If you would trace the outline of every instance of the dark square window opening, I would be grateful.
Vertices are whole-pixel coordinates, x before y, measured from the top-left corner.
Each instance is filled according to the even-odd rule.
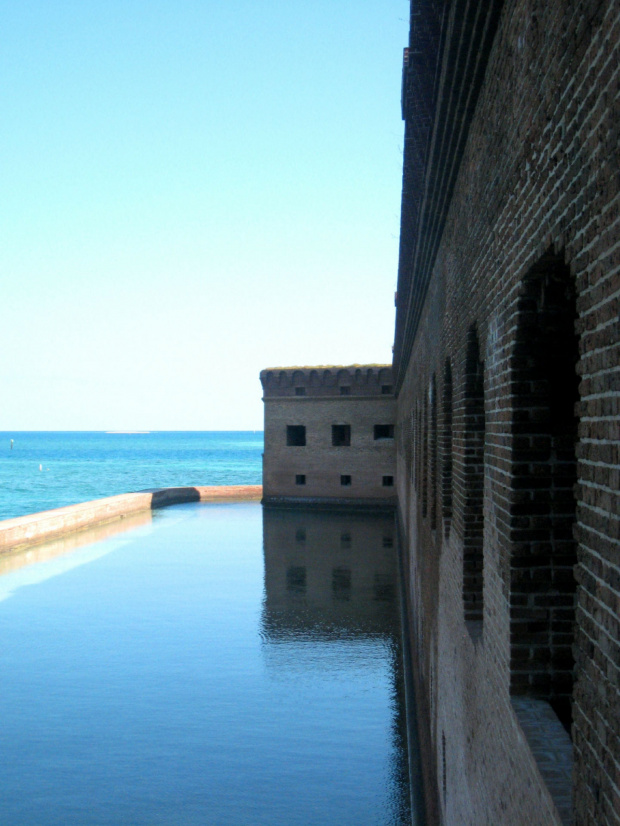
[[[393,391],[392,385],[382,385],[381,388],[381,393],[384,395],[391,395]]]
[[[306,446],[306,427],[301,425],[287,425],[286,434],[286,442],[287,446]]]
[[[375,573],[373,587],[373,598],[375,601],[386,602],[393,602],[395,597],[395,585],[392,577],[388,574]]]
[[[348,386],[340,386],[340,395],[344,396],[346,395],[350,395],[350,387]]]
[[[374,440],[383,439],[394,439],[394,424],[374,424]]]
[[[341,475],[340,479],[341,481],[341,486],[351,486],[351,475]]]
[[[304,594],[306,590],[306,568],[302,566],[290,566],[286,572],[286,586],[288,591],[294,594]]]
[[[350,446],[351,440],[351,425],[332,425],[332,446]]]
[[[393,487],[394,483],[394,481],[393,476],[389,475],[384,475],[382,478],[382,485],[385,487]]]
[[[334,598],[344,600],[350,600],[352,579],[351,570],[346,568],[334,568],[332,571],[332,590]]]
[[[306,394],[306,388],[304,387],[295,387],[295,395],[298,396],[305,396]]]
[[[306,483],[306,475],[304,474],[297,474],[295,477],[295,484],[298,485],[305,485]]]

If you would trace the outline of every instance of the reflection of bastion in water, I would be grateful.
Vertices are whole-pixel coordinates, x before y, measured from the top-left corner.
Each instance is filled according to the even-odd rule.
[[[399,636],[396,539],[394,519],[392,515],[324,512],[299,509],[281,510],[264,507],[263,512],[265,591],[262,622],[262,629],[266,641],[276,641],[307,636],[316,639],[332,640],[389,639]]]
[[[263,533],[265,590],[261,622],[264,662],[271,675],[279,680],[307,682],[319,674],[330,674],[339,693],[366,680],[366,700],[373,706],[375,694],[379,703],[389,696],[391,753],[387,767],[393,792],[394,823],[410,822],[409,797],[409,756],[402,645],[396,530],[394,514],[307,510],[300,508],[280,509],[263,506]],[[361,701],[358,711],[360,725],[364,725],[364,705]],[[337,729],[340,721],[332,720],[329,724]]]

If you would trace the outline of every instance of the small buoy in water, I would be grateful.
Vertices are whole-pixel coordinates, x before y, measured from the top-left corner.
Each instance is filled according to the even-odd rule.
[[[10,448],[12,451],[13,447],[14,441],[12,438],[10,441]]]
[[[39,470],[42,471],[42,464],[39,465]]]

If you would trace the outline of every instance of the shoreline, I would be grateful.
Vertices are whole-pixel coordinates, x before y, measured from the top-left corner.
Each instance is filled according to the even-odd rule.
[[[0,556],[101,525],[121,520],[131,515],[177,504],[193,502],[227,502],[260,501],[262,497],[262,485],[235,485],[231,486],[195,486],[149,489],[133,493],[121,494],[8,519],[0,520]]]

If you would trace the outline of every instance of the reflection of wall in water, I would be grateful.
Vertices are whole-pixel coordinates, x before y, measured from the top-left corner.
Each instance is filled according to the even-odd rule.
[[[307,679],[312,669],[327,668],[334,674],[355,679],[357,670],[368,672],[370,681],[376,686],[387,672],[390,686],[392,718],[390,728],[392,750],[389,770],[396,797],[391,801],[395,811],[401,813],[393,822],[410,822],[407,730],[405,704],[396,530],[394,515],[291,509],[274,509],[263,506],[265,592],[262,622],[265,661],[268,668],[281,679]],[[317,657],[317,642],[322,656]]]
[[[397,568],[394,516],[308,511],[302,509],[282,510],[263,508],[263,523],[265,571],[265,598],[263,616],[263,631],[268,638],[275,639],[306,632],[331,638],[384,637],[398,635]]]

